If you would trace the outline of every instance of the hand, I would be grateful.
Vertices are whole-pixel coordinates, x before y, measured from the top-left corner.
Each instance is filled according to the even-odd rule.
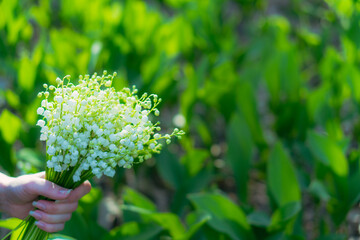
[[[23,219],[30,214],[37,220],[36,225],[41,229],[47,232],[57,232],[62,230],[66,221],[70,219],[73,211],[75,211],[78,205],[78,200],[89,192],[92,186],[88,180],[77,188],[73,190],[66,189],[44,179],[44,172],[35,174],[25,175],[15,178],[8,177],[0,173],[0,211],[8,213],[11,216]],[[44,196],[57,201],[37,200],[39,196]],[[34,210],[36,206],[37,210]]]

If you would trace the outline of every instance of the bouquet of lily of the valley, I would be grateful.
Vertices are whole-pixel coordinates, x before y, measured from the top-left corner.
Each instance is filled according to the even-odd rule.
[[[164,139],[168,145],[172,136],[181,137],[185,132],[176,129],[170,134],[162,135],[156,132],[161,130],[158,122],[154,124],[150,119],[150,115],[160,115],[157,107],[161,100],[156,94],[149,95],[145,93],[140,97],[136,96],[137,90],[135,86],[131,89],[127,88],[117,91],[112,87],[112,82],[117,73],[108,76],[105,70],[102,76],[92,75],[80,76],[77,86],[70,81],[70,76],[66,76],[62,79],[57,78],[57,87],[44,84],[45,90],[37,95],[44,98],[41,103],[41,107],[37,108],[37,113],[44,117],[36,123],[41,127],[40,141],[46,141],[47,164],[45,178],[65,188],[74,189],[87,180],[95,176],[99,178],[103,175],[114,177],[116,166],[130,168],[135,164],[151,158],[152,154],[160,152],[162,145],[159,140]],[[33,217],[29,216],[23,223],[24,228],[20,238],[25,239],[40,240],[47,239],[48,233],[38,228]]]

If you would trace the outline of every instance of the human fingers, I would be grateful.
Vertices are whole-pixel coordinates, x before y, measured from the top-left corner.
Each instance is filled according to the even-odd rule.
[[[34,211],[30,211],[29,214],[39,221],[41,220],[42,222],[51,224],[64,223],[69,220],[70,220],[72,214],[71,213],[59,214],[49,214],[44,212],[40,210],[36,210]]]
[[[31,203],[24,203],[26,204],[16,205],[12,205],[12,204],[8,206],[7,211],[8,212],[10,216],[15,217],[20,219],[24,219],[27,217],[30,210],[34,209],[34,208]]]
[[[51,201],[41,200],[33,202],[33,206],[49,214],[60,214],[71,213],[75,211],[77,209],[78,205],[77,200],[76,202],[64,203],[59,203]]]
[[[41,178],[43,178],[44,180],[45,176],[45,171],[44,171],[37,173],[31,175]]]
[[[69,195],[71,191],[70,189],[67,189],[59,186],[47,180],[41,178],[35,177],[27,181],[24,185],[24,190],[27,194],[32,195],[41,195],[47,197],[51,199],[58,200],[66,199]]]
[[[35,224],[41,229],[45,231],[50,233],[54,232],[58,232],[64,229],[64,223],[60,223],[54,224],[46,223],[42,221],[36,221]]]
[[[59,200],[55,202],[59,203],[65,203],[76,202],[81,198],[90,192],[91,188],[91,185],[89,181],[85,181],[85,182],[75,189],[71,191],[71,192],[67,198],[63,200]]]

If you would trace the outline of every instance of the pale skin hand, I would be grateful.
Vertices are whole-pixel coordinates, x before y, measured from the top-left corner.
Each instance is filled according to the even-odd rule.
[[[70,219],[72,214],[76,209],[78,205],[78,200],[89,192],[92,186],[88,180],[77,188],[71,191],[44,179],[44,172],[35,174],[25,175],[15,178],[9,177],[1,173],[0,174],[0,211],[8,214],[13,217],[24,219],[30,214],[37,220],[36,225],[41,229],[47,232],[57,232],[62,230],[66,221]],[[38,200],[38,196],[44,196],[57,201]]]

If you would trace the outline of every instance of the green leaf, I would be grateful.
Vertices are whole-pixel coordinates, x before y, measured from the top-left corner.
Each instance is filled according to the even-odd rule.
[[[301,37],[307,44],[317,46],[315,45],[319,45],[321,43],[321,39],[319,35],[315,33],[304,27],[300,29],[298,33],[299,33],[299,37]]]
[[[209,157],[209,153],[207,150],[201,149],[192,149],[186,153],[181,159],[181,163],[182,163],[186,166],[189,176],[193,176],[197,174],[203,167],[205,160]]]
[[[199,173],[192,177],[188,177],[186,176],[181,184],[183,184],[178,188],[176,189],[171,205],[171,211],[177,214],[180,215],[182,214],[182,210],[185,210],[185,208],[188,204],[187,194],[191,193],[195,193],[200,191],[205,188],[214,177],[212,170],[212,168],[209,164],[208,166],[203,168]]]
[[[309,191],[315,196],[324,201],[329,201],[331,197],[329,193],[327,192],[326,187],[322,184],[323,183],[317,180],[313,180],[315,181],[312,181],[309,187]]]
[[[149,10],[145,2],[139,1],[130,1],[125,4],[123,19],[124,21],[125,36],[135,48],[135,52],[142,54],[148,49],[149,44],[153,44],[150,42],[152,34],[154,33],[155,28],[159,25],[161,17],[160,13],[155,11]]]
[[[213,140],[211,135],[210,128],[206,121],[202,120],[199,116],[194,116],[192,122],[193,127],[195,127],[198,133],[198,134],[201,138],[201,140],[204,144],[205,145],[211,145]]]
[[[267,182],[269,191],[274,198],[278,206],[283,206],[290,202],[299,201],[301,197],[300,190],[294,167],[289,157],[286,153],[281,143],[277,143],[274,147],[271,153],[268,161],[267,172]]]
[[[17,151],[16,156],[17,160],[26,163],[28,163],[35,167],[39,169],[42,167],[43,167],[43,162],[41,158],[39,153],[30,148],[24,148]]]
[[[1,151],[0,158],[0,166],[5,170],[11,175],[14,175],[16,165],[16,161],[15,154],[14,146],[9,144],[0,136],[0,153]],[[0,124],[0,128],[1,130],[1,126]]]
[[[266,81],[267,85],[267,88],[271,96],[272,101],[277,103],[280,100],[278,99],[280,95],[279,92],[281,87],[280,76],[280,71],[278,65],[279,65],[278,61],[279,55],[278,53],[271,58],[267,61],[263,73],[264,71],[264,77]]]
[[[353,99],[357,102],[360,102],[360,72],[356,65],[349,65],[351,64],[344,66],[344,79],[346,79],[346,81],[351,91]],[[350,54],[354,54],[354,51],[350,51],[349,50]]]
[[[13,144],[17,139],[19,135],[21,128],[22,127],[20,118],[19,118],[6,109],[2,111],[0,118],[0,129],[3,137],[5,141],[9,144]]]
[[[175,239],[191,239],[192,236],[206,223],[211,219],[211,216],[208,214],[204,212],[196,212],[189,213],[186,218],[186,221],[189,226],[189,228],[185,235],[183,237],[177,238]]]
[[[325,123],[327,118],[329,114],[329,111],[327,103],[330,93],[330,88],[329,84],[324,84],[321,86],[309,93],[307,104],[307,108],[308,114],[310,119],[318,123]]]
[[[256,100],[252,86],[247,82],[243,82],[245,83],[241,84],[237,92],[237,97],[238,95],[237,101],[239,108],[239,109],[251,132],[253,137],[253,139],[257,144],[261,145],[265,144],[265,141],[259,119],[259,116],[257,112]]]
[[[6,89],[5,96],[6,100],[9,105],[13,108],[17,109],[20,105],[20,99],[18,95],[9,89],[7,91]]]
[[[192,0],[165,0],[165,3],[174,8],[179,8],[186,4],[190,2]]]
[[[170,235],[176,239],[176,238],[184,235],[185,231],[184,227],[181,222],[178,216],[172,213],[154,213],[149,216],[154,220],[154,221],[165,229],[169,231]]]
[[[269,226],[271,221],[269,216],[265,213],[263,212],[255,211],[253,212],[247,216],[247,220],[249,223],[249,224],[260,227],[265,227]]]
[[[26,106],[26,111],[23,118],[28,124],[33,126],[35,125],[37,121],[39,116],[37,113],[37,109],[40,105],[40,101],[41,102],[39,98],[36,98],[35,100],[30,103]],[[38,129],[39,129],[38,126],[35,127]],[[39,132],[41,130],[38,130],[38,131]]]
[[[355,9],[356,9],[353,4],[353,1],[351,0],[344,0],[340,1],[334,0],[325,0],[326,3],[332,8],[336,11],[336,13],[343,17],[347,17],[350,18],[350,17]]]
[[[169,22],[165,22],[160,28],[157,33],[154,37],[155,44],[162,48],[165,53],[169,56],[174,56],[182,52],[187,52],[192,47],[194,35],[193,37],[193,29],[190,24],[185,18],[179,15],[175,17]]]
[[[122,196],[124,201],[126,204],[130,204],[140,208],[146,209],[150,211],[156,211],[156,207],[154,203],[153,203],[147,198],[141,194],[132,189],[128,187],[125,187],[124,191]]]
[[[168,231],[173,238],[182,236],[185,232],[184,226],[182,224],[178,216],[172,213],[155,213],[146,209],[141,208],[133,206],[125,205],[123,205],[122,208],[124,210],[132,211],[151,219],[151,220],[155,222],[164,229]]]
[[[232,118],[228,127],[227,132],[227,139],[228,147],[227,156],[227,160],[233,172],[235,178],[237,191],[238,195],[242,202],[247,203],[247,193],[248,173],[250,168],[253,151],[253,143],[251,134],[248,126],[246,122],[241,114],[235,114]]]
[[[74,211],[76,212],[73,212],[72,217],[68,222],[66,222],[64,230],[61,231],[60,234],[68,235],[77,239],[92,239],[90,233],[91,233],[88,228],[88,226],[85,220],[78,211]]]
[[[76,240],[76,239],[69,236],[68,236],[61,234],[50,234],[48,240]]]
[[[25,56],[23,56],[20,61],[20,64],[18,72],[18,82],[20,86],[23,90],[29,91],[33,90],[34,85],[36,77],[36,72],[37,66],[29,57]]]
[[[108,229],[106,229],[100,225],[99,224],[96,218],[90,218],[92,219],[87,219],[88,231],[89,229],[89,235],[90,235],[92,240],[96,240],[105,238],[110,235],[109,234]]]
[[[316,240],[343,240],[348,239],[346,235],[342,234],[338,234],[332,233],[334,234],[329,234],[322,236],[321,236]]]
[[[165,148],[157,158],[157,162],[156,166],[161,176],[167,184],[168,184],[173,188],[175,189],[180,188],[182,183],[185,178],[185,170],[183,166],[182,166],[176,156],[168,151]]]
[[[0,227],[8,229],[12,231],[7,234],[3,239],[7,239],[8,235],[12,234],[11,235],[11,240],[17,240],[22,232],[23,228],[25,227],[25,223],[23,220],[15,218],[7,218],[9,219],[0,220]]]
[[[245,215],[241,209],[237,206],[230,200],[221,194],[216,194],[205,193],[201,194],[193,194],[188,197],[198,211],[202,211],[208,213],[212,218],[208,221],[208,225],[214,229],[220,232],[225,233],[233,239],[253,239],[253,236]]]
[[[9,219],[0,220],[0,227],[12,230],[16,228],[22,221],[21,219],[15,218],[7,218]]]
[[[95,187],[92,187],[90,192],[80,199],[80,203],[85,204],[96,204],[100,201],[102,197],[102,193],[100,189]]]
[[[330,168],[336,175],[341,176],[347,176],[348,172],[348,165],[347,160],[341,148],[333,141],[329,138],[324,136],[319,135],[314,132],[308,132],[308,141],[309,147],[311,151],[317,159]]]
[[[301,209],[301,203],[297,201],[298,202],[291,202],[284,205],[277,209],[272,216],[270,226],[267,228],[270,230],[274,230],[274,229],[286,227],[286,224],[295,218],[300,211]]]
[[[154,223],[148,223],[128,222],[123,224],[119,227],[115,228],[110,231],[110,237],[105,238],[105,240],[117,240],[119,239],[124,240],[151,240],[155,238],[159,233],[163,231],[162,227]]]
[[[90,192],[83,197],[79,200],[79,206],[81,207],[83,215],[84,214],[90,214],[90,213],[94,207],[95,208],[98,205],[102,198],[103,197],[101,189],[96,187],[92,187]]]
[[[196,101],[198,97],[198,91],[202,86],[208,67],[208,62],[206,58],[202,58],[195,71],[193,64],[186,64],[184,67],[184,71],[186,82],[187,82],[185,91],[181,94],[180,101],[181,107],[181,112],[184,116],[188,124],[190,123],[193,115],[194,115],[193,108]]]

